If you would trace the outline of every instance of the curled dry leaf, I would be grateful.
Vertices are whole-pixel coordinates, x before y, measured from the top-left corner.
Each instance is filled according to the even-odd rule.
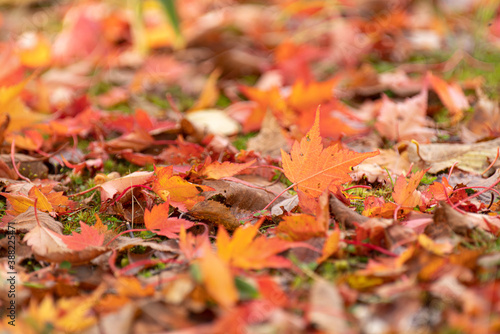
[[[150,181],[153,176],[152,172],[139,171],[130,174],[126,176],[114,179],[106,182],[100,185],[101,195],[101,202],[105,202],[110,199],[112,199],[115,195],[120,194],[129,187],[139,185],[145,184]]]
[[[473,144],[447,144],[443,143],[429,144],[424,144],[417,146],[413,144],[408,146],[408,157],[410,161],[416,164],[423,169],[428,169],[428,173],[436,173],[445,169],[450,168],[453,164],[458,163],[456,167],[464,171],[476,173],[482,173],[495,159],[498,147],[500,147],[500,138],[492,140]],[[500,160],[497,160],[492,168],[500,168]]]
[[[230,209],[223,204],[212,200],[206,200],[208,201],[198,202],[188,211],[188,215],[198,220],[204,221],[218,225],[221,225],[228,230],[232,231],[236,229],[241,225],[234,215],[231,213]]]
[[[24,212],[14,218],[9,224],[14,224],[16,231],[21,232],[27,232],[33,230],[37,225],[37,221],[35,215],[35,207],[31,206]],[[62,229],[63,225],[48,214],[37,209],[38,223],[43,226],[59,234],[62,234]],[[6,229],[6,225],[5,227],[0,227],[1,230]]]
[[[270,187],[257,185],[253,186],[248,182],[244,183],[238,182],[235,180],[204,180],[202,184],[211,187],[215,191],[206,191],[201,194],[209,199],[213,197],[222,196],[224,199],[224,203],[237,220],[247,219],[253,215],[253,213],[260,211],[265,207],[285,188],[281,183]],[[289,195],[284,194],[277,200],[284,199]],[[255,178],[261,181],[261,178]],[[265,184],[269,184],[267,180]]]

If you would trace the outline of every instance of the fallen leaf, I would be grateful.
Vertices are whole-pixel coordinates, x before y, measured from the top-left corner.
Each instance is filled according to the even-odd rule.
[[[231,240],[225,229],[220,227],[218,232],[216,241],[219,257],[231,265],[237,267],[244,269],[279,268],[284,268],[288,267],[292,264],[286,258],[276,255],[292,247],[297,245],[277,238],[267,238],[263,236],[256,237],[257,233],[262,222],[262,220],[255,225],[240,227],[236,229]]]
[[[290,156],[282,150],[282,158],[285,174],[294,184],[298,189],[312,196],[317,197],[327,188],[333,191],[335,187],[352,180],[349,174],[353,166],[357,165],[367,158],[377,155],[380,152],[359,153],[342,148],[338,145],[328,147],[324,150],[319,132],[319,112],[317,112],[315,122],[313,126],[306,136],[301,141],[299,145],[298,141],[294,143]]]
[[[427,109],[427,101],[428,95],[427,88],[423,88],[421,93],[411,98],[408,98],[402,102],[393,102],[384,94],[382,98],[382,104],[379,111],[379,115],[376,119],[375,127],[382,136],[390,140],[400,141],[407,140],[417,140],[423,142],[429,142],[431,138],[435,136],[435,130],[428,126],[432,123],[426,119]]]
[[[464,110],[469,109],[469,103],[466,97],[461,88],[458,84],[454,83],[449,84],[445,81],[429,72],[427,75],[427,79],[428,79],[432,87],[439,97],[445,106],[449,111],[452,117],[452,124],[456,124],[460,120],[462,119]]]
[[[187,229],[193,226],[195,224],[184,219],[174,218],[169,218],[169,202],[164,203],[159,205],[154,206],[150,212],[147,208],[144,212],[144,222],[147,229],[153,232],[158,234],[163,235],[169,238],[177,239],[182,227]]]
[[[68,248],[76,251],[80,251],[86,249],[87,247],[91,247],[95,246],[98,247],[103,245],[105,234],[102,230],[99,230],[80,221],[81,233],[72,232],[73,234],[69,236],[65,235],[61,236],[62,240]]]
[[[194,206],[197,203],[203,201],[204,197],[198,195],[204,190],[212,190],[212,188],[188,182],[181,177],[173,174],[173,166],[155,168],[155,174],[152,187],[155,192],[165,201],[169,201],[170,205],[178,208],[185,212]]]
[[[220,255],[213,253],[209,246],[207,244],[204,248],[203,256],[199,258],[197,262],[201,268],[203,282],[210,296],[220,305],[225,308],[228,308],[234,306],[238,299],[238,292],[234,283],[234,278],[228,265],[228,262],[222,259]]]
[[[340,246],[340,229],[335,229],[327,238],[323,247],[321,257],[317,258],[317,263],[321,263],[336,253]]]
[[[294,241],[302,241],[317,237],[326,237],[326,232],[324,224],[320,223],[316,217],[309,215],[305,214],[296,215],[284,216],[282,221],[277,227],[276,232],[279,237],[285,240]]]
[[[217,81],[221,74],[221,72],[219,69],[215,69],[210,75],[207,80],[199,98],[197,102],[190,108],[188,112],[192,112],[198,110],[209,108],[214,106],[219,96],[219,92],[217,88]]]
[[[325,333],[349,333],[349,326],[346,320],[346,316],[344,307],[344,303],[336,285],[333,284],[321,278],[317,278],[313,283],[310,290],[309,301],[309,309],[308,316],[311,322],[318,327]]]
[[[411,174],[409,181],[402,175],[398,177],[395,183],[394,190],[392,195],[395,202],[402,207],[413,208],[422,204],[422,194],[416,190],[422,178],[427,171],[424,170]]]
[[[449,168],[456,163],[456,167],[462,170],[480,174],[494,161],[493,168],[500,168],[500,160],[495,161],[497,150],[500,145],[500,137],[493,140],[471,144],[450,144],[446,143],[424,144],[417,146],[413,144],[408,145],[408,157],[410,161],[416,164],[423,169],[428,169],[428,172],[434,174],[447,168]]]
[[[230,177],[235,175],[246,169],[254,164],[256,160],[253,160],[246,163],[240,164],[232,163],[227,161],[222,163],[215,161],[203,167],[202,172],[201,170],[201,175],[207,177],[205,178],[210,179],[217,180],[226,177]]]
[[[198,220],[205,221],[215,224],[218,226],[220,225],[228,230],[232,231],[236,229],[241,225],[234,215],[231,213],[230,209],[223,204],[212,200],[208,200],[206,201],[198,202],[188,211],[188,215]]]
[[[37,209],[37,214],[38,220],[36,220],[35,212],[35,208],[33,206],[29,206],[26,211],[20,214],[13,219],[9,224],[14,224],[16,231],[21,232],[27,232],[35,228],[38,223],[43,226],[59,234],[62,234],[63,225],[48,214]],[[6,229],[6,225],[0,225],[0,229]]]
[[[101,195],[101,202],[105,202],[108,200],[113,198],[116,194],[120,194],[126,189],[132,186],[138,185],[142,185],[147,183],[151,180],[153,176],[153,172],[138,171],[123,177],[114,179],[106,182],[100,185]]]

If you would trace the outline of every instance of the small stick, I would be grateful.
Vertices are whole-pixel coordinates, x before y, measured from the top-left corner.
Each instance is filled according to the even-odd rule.
[[[490,170],[497,161],[499,157],[500,153],[500,147],[497,147],[497,151],[496,156],[492,163],[479,175],[483,176],[488,170]]]
[[[13,166],[14,171],[15,171],[19,178],[20,178],[30,183],[32,182],[26,177],[20,174],[15,162],[15,155],[14,157],[15,151],[15,139],[12,140],[11,149],[11,159]]]

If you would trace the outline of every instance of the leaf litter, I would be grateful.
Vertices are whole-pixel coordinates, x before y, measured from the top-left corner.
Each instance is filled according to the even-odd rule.
[[[500,333],[500,219],[498,96],[500,31],[498,3],[489,1],[435,2],[329,1],[130,1],[56,2],[6,0],[2,3],[0,49],[4,66],[0,70],[0,256],[2,277],[16,276],[14,300],[10,284],[1,285],[2,331],[10,333],[93,333],[118,331],[125,333],[421,333]],[[16,312],[6,313],[13,300]]]

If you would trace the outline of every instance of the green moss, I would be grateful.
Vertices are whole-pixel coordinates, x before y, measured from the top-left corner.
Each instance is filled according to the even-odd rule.
[[[249,132],[251,133],[240,135],[231,143],[239,150],[246,150],[247,148],[247,144],[249,139],[255,137],[259,133],[255,132]]]

